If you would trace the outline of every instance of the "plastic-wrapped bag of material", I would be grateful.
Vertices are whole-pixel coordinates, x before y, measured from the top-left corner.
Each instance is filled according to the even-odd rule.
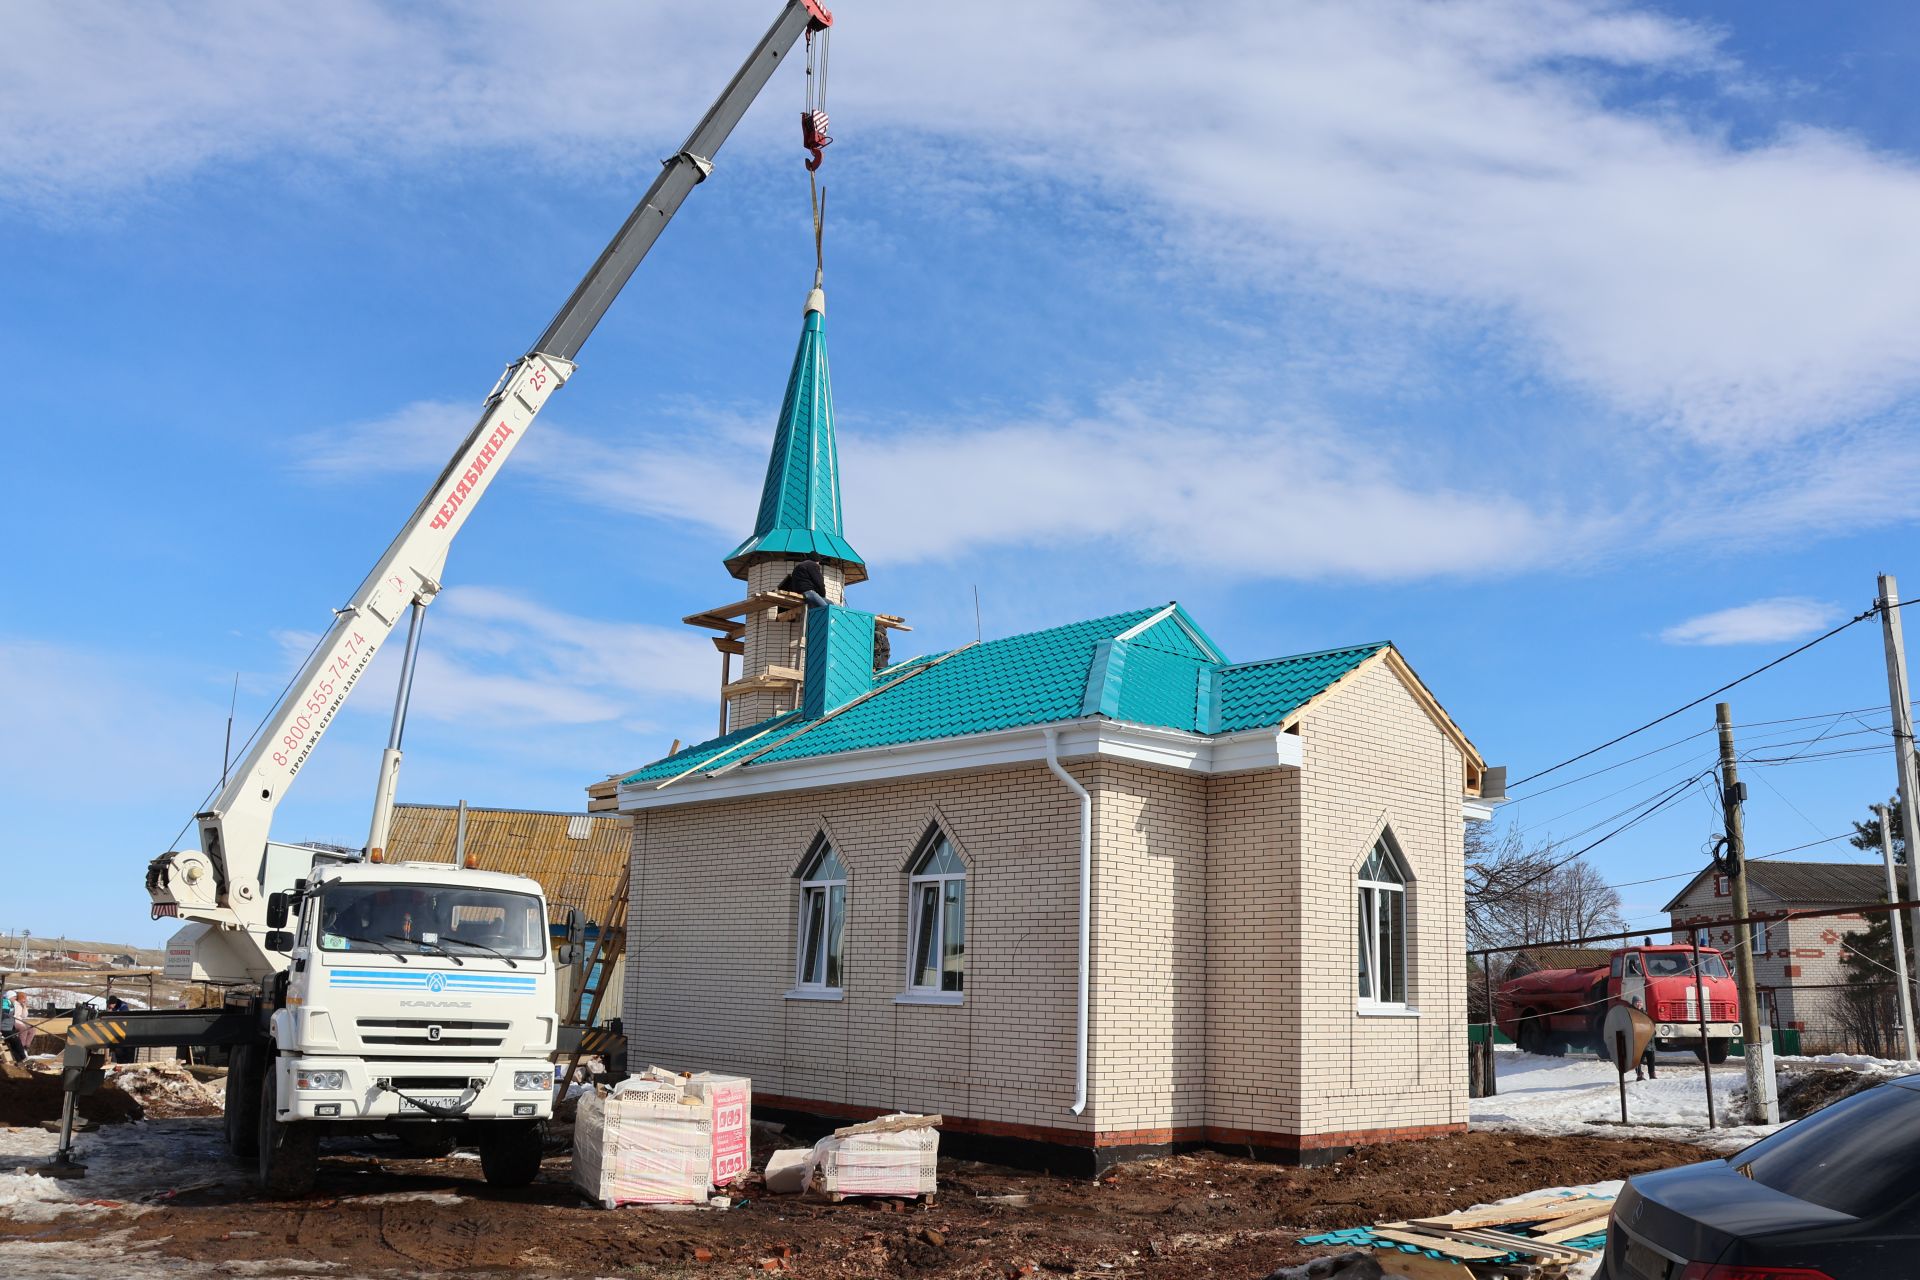
[[[815,1145],[811,1180],[818,1189],[838,1199],[850,1196],[932,1196],[936,1185],[940,1116],[896,1114],[840,1129]]]

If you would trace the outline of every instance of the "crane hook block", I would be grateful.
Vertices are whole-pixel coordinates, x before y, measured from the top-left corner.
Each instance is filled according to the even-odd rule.
[[[816,30],[823,29],[831,26],[833,21],[832,13],[816,0],[800,0],[810,16],[810,28]]]
[[[833,141],[827,133],[829,118],[825,110],[807,110],[802,112],[802,145],[811,155],[805,166],[809,172],[817,170],[823,161],[822,149]]]

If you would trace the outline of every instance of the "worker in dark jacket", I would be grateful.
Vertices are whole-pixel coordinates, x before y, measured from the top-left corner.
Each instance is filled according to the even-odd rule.
[[[118,1064],[130,1064],[137,1061],[137,1049],[126,1045],[117,1045],[110,1050],[111,1060]],[[126,1001],[116,994],[110,994],[105,1001],[105,1012],[109,1015],[129,1013],[131,1008]]]
[[[0,997],[0,1037],[4,1039],[13,1062],[18,1063],[24,1060],[27,1055],[24,1039],[27,1029],[25,1018],[26,1008],[22,994],[18,990],[5,993],[5,997]]]

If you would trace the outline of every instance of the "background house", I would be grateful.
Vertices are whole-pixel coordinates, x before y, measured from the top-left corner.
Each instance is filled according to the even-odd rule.
[[[1751,925],[1756,985],[1763,1011],[1772,1025],[1801,1030],[1803,1047],[1810,1050],[1844,1041],[1848,1034],[1839,996],[1848,979],[1841,962],[1847,936],[1866,928],[1864,916],[1846,915]],[[1750,909],[1753,913],[1821,909],[1886,901],[1885,873],[1882,863],[1832,863],[1764,859],[1747,862]],[[1735,918],[1727,878],[1709,864],[1664,907],[1676,927],[1706,926],[1703,941],[1721,949],[1732,962],[1736,940],[1733,928],[1723,923]]]

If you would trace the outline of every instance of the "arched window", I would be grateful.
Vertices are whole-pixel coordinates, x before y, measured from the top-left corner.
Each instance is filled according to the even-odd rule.
[[[841,989],[845,974],[843,951],[847,884],[845,867],[831,847],[823,838],[802,872],[796,984],[803,989],[824,991]]]
[[[1358,917],[1358,996],[1361,1005],[1406,1006],[1406,891],[1407,875],[1387,836],[1381,836],[1357,873]]]
[[[910,875],[910,991],[918,993],[961,993],[965,986],[965,866],[943,833],[936,829],[930,832],[920,858],[914,863]]]

